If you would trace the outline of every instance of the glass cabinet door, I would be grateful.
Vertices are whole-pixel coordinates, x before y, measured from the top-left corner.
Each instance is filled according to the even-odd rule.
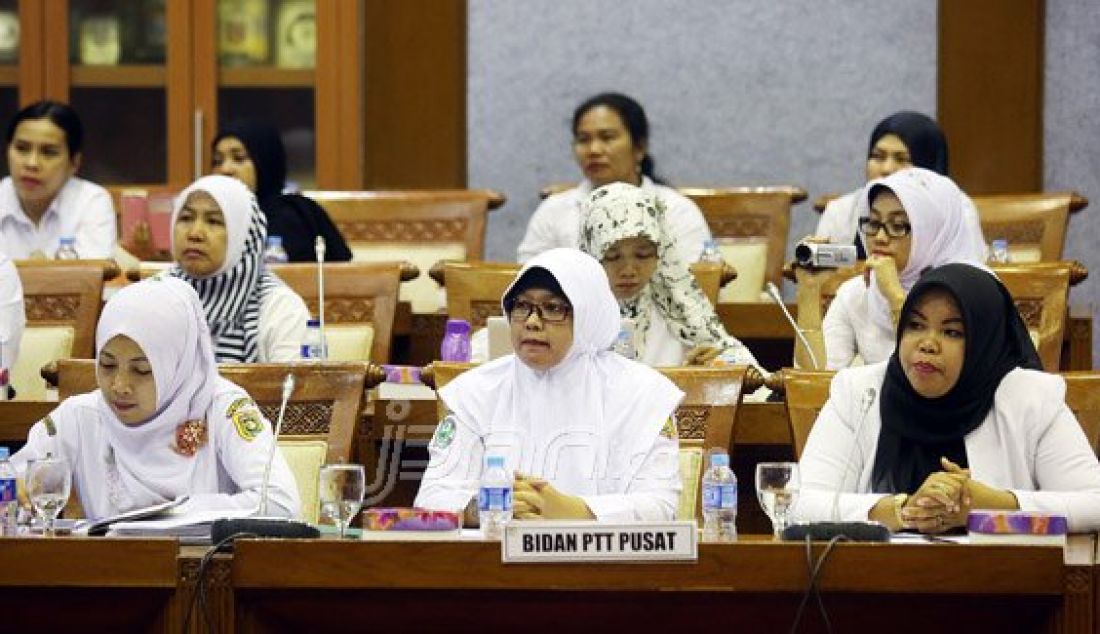
[[[169,105],[173,91],[168,62],[169,21],[166,12],[166,0],[68,0],[68,100],[80,115],[85,127],[84,159],[80,174],[94,182],[119,184],[162,183],[169,181]]]
[[[263,120],[279,128],[286,149],[288,164],[288,185],[304,189],[315,187],[316,179],[315,73],[317,45],[317,9],[315,0],[215,0],[217,78],[216,99],[217,122],[222,124],[245,119]],[[209,162],[210,155],[208,147],[203,150]],[[212,139],[217,130],[211,130],[207,138]]]

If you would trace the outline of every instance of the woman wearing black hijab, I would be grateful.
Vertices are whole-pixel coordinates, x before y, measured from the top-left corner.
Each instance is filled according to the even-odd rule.
[[[1066,515],[1072,532],[1100,529],[1100,465],[1072,411],[1065,405],[1065,382],[1060,376],[1041,372],[1037,353],[1007,290],[987,270],[967,264],[949,264],[926,273],[909,294],[902,310],[895,354],[886,362],[840,371],[832,382],[829,399],[814,425],[801,460],[803,490],[795,513],[803,520],[877,520],[896,530],[904,528],[935,533],[965,525],[970,508],[1017,509]]]
[[[948,177],[948,149],[946,137],[934,120],[918,112],[900,111],[889,116],[878,123],[872,132],[868,148],[865,172],[867,182],[887,176],[906,167],[922,167]],[[857,190],[830,201],[823,212],[814,234],[818,238],[828,238],[835,244],[856,244],[860,259],[865,258],[864,244],[857,238],[858,220],[856,212]],[[976,220],[977,214],[969,198],[963,193],[965,211]]]
[[[267,219],[269,236],[279,236],[291,262],[315,261],[315,238],[319,235],[324,237],[326,244],[326,261],[349,261],[353,255],[339,231],[323,209],[314,201],[298,194],[284,194],[287,166],[286,153],[278,131],[272,126],[256,121],[239,121],[223,127],[213,141],[213,172],[238,178],[253,191]]]

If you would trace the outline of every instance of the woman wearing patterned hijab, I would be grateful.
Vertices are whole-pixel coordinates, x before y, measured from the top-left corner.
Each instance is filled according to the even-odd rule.
[[[195,288],[202,302],[219,362],[287,362],[298,359],[309,313],[304,301],[266,268],[262,258],[267,231],[264,217],[256,205],[255,198],[241,181],[227,176],[213,175],[198,179],[177,197],[172,219],[172,251],[176,263],[169,271],[170,275],[181,278]]]
[[[660,199],[646,190],[624,183],[613,183],[593,191],[581,209],[584,220],[581,238],[581,249],[602,262],[619,304],[621,317],[635,320],[634,344],[638,360],[650,366],[676,366],[686,364],[703,364],[717,357],[726,363],[758,365],[752,353],[739,341],[727,333],[711,304],[699,287],[667,227],[664,206]]]

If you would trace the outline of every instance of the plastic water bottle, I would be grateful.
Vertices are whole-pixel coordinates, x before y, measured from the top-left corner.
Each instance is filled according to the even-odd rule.
[[[66,236],[68,237],[61,237],[59,241],[59,246],[54,257],[58,260],[76,260],[80,258],[75,248],[75,238]]]
[[[16,472],[9,460],[9,449],[5,446],[0,446],[0,536],[15,536],[17,531],[17,524],[18,504],[16,484]]]
[[[307,322],[307,328],[304,340],[301,345],[301,359],[315,360],[319,361],[324,359],[323,348],[323,342],[321,333],[319,320],[310,318]]]
[[[487,539],[498,540],[502,538],[504,525],[511,520],[513,511],[513,480],[504,467],[504,458],[500,456],[487,456],[486,461],[486,469],[482,476],[478,497],[478,511],[480,528],[483,536]]]
[[[1006,239],[994,239],[991,244],[991,249],[989,258],[992,263],[1009,263],[1010,259],[1008,248],[1008,243]]]
[[[710,458],[710,466],[705,473],[702,482],[702,501],[704,521],[703,534],[703,542],[732,542],[737,540],[736,522],[737,508],[737,478],[729,466],[729,455],[725,453],[713,453]]]
[[[633,319],[628,317],[621,318],[621,327],[612,349],[616,352],[625,357],[632,360],[637,358],[637,351],[634,344],[634,337],[636,325]]]
[[[263,255],[263,259],[266,264],[280,264],[289,262],[289,257],[282,244],[282,237],[277,235],[268,235],[266,247]]]
[[[703,249],[698,260],[701,262],[718,263],[722,263],[722,257],[720,252],[714,239],[709,239],[704,242]]]
[[[472,326],[464,319],[447,319],[440,351],[440,359],[444,361],[461,362],[469,362],[471,357],[470,331]]]

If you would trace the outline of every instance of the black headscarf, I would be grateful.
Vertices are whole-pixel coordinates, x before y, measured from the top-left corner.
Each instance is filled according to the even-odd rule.
[[[930,474],[942,470],[939,459],[943,455],[963,467],[968,465],[964,438],[982,423],[993,405],[995,392],[1004,376],[1015,368],[1042,369],[1035,347],[1008,291],[995,277],[978,267],[966,264],[948,264],[927,272],[908,294],[900,315],[897,340],[899,349],[904,325],[919,300],[931,290],[941,289],[953,296],[960,309],[965,331],[965,358],[957,383],[944,395],[937,398],[923,398],[911,386],[903,370],[897,348],[890,358],[883,383],[880,402],[881,428],[872,475],[872,488],[877,493],[915,492]]]
[[[891,134],[898,136],[906,145],[913,165],[934,171],[948,177],[948,149],[946,137],[936,122],[932,119],[920,113],[911,111],[901,111],[889,116],[878,123],[872,133],[868,149],[869,157],[876,143],[884,136]]]

